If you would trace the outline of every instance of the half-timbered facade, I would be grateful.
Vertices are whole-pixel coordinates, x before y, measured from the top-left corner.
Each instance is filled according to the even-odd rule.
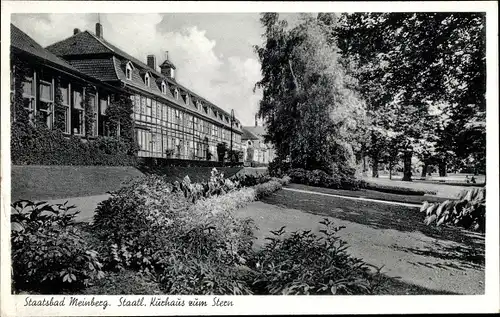
[[[216,149],[217,143],[226,142],[229,148],[233,143],[233,150],[241,150],[241,142],[242,128],[240,122],[228,113],[182,85],[175,80],[175,66],[167,59],[160,65],[156,66],[156,57],[152,55],[147,56],[147,65],[103,39],[103,27],[97,22],[95,34],[88,31],[74,30],[73,36],[49,46],[47,50],[62,59],[74,69],[105,84],[124,91],[129,94],[133,104],[137,142],[140,148],[138,155],[142,157],[172,158],[198,160],[217,159]]]

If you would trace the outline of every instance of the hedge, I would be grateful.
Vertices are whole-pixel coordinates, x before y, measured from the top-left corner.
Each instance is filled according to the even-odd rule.
[[[94,139],[87,140],[77,136],[65,136],[62,132],[58,131],[50,130],[44,127],[22,124],[14,121],[11,130],[11,158],[12,164],[19,165],[73,165],[86,166],[97,165],[120,166],[132,166],[136,165],[136,159],[134,146],[120,139],[109,137],[98,136]]]

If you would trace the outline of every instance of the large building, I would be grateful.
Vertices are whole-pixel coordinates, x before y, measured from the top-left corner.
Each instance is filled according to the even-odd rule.
[[[56,76],[63,76],[62,83],[63,99],[67,106],[66,133],[73,135],[84,135],[84,110],[80,105],[85,93],[85,84],[90,83],[97,88],[92,94],[95,122],[92,135],[106,135],[106,108],[110,101],[110,94],[128,94],[133,102],[136,134],[137,142],[140,148],[138,157],[172,158],[196,160],[217,159],[216,144],[225,142],[229,148],[233,143],[233,150],[241,150],[242,127],[239,121],[228,113],[182,85],[175,80],[175,66],[167,59],[157,67],[156,57],[152,55],[146,56],[147,62],[143,63],[104,39],[102,25],[97,22],[95,33],[73,29],[73,35],[44,49],[15,26],[11,25],[12,45],[14,54],[27,55],[31,68],[31,74],[25,85],[26,106],[36,114],[46,113],[48,125],[54,120],[50,116],[54,101],[54,81]]]

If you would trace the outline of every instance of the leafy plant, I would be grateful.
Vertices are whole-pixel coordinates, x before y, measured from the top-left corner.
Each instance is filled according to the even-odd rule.
[[[344,227],[335,227],[331,221],[325,218],[321,223],[325,228],[320,230],[322,235],[318,236],[309,231],[294,232],[285,238],[285,226],[275,231],[271,231],[272,236],[267,238],[268,242],[262,250],[256,253],[254,258],[249,261],[248,265],[252,272],[251,279],[252,288],[255,294],[265,295],[325,295],[330,294],[349,295],[372,294],[379,285],[379,275],[372,272],[371,266],[359,259],[352,257],[347,252],[348,245],[335,234]]]
[[[485,232],[486,198],[486,190],[483,188],[474,188],[472,189],[463,191],[459,196],[457,200],[447,200],[439,204],[429,204],[428,202],[424,202],[420,210],[421,212],[425,212],[425,222],[428,226],[434,223],[437,227],[446,224],[458,226],[475,231]]]
[[[294,169],[290,169],[287,173],[290,177],[292,182],[306,185],[322,187],[338,189],[338,188],[355,190],[362,186],[363,182],[356,179],[354,176],[347,173],[340,173],[331,175],[324,171],[320,170],[307,170],[300,168],[296,168]]]
[[[80,231],[74,224],[74,219],[77,213],[74,206],[63,204],[50,205],[44,202],[35,203],[28,200],[21,200],[12,203],[11,224],[11,240],[13,287],[15,291],[34,291],[44,293],[60,293],[64,290],[73,289],[79,289],[89,285],[96,279],[102,278],[104,275],[97,251],[93,250]]]

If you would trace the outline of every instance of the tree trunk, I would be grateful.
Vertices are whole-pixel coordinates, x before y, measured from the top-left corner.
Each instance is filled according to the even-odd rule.
[[[392,161],[390,162],[389,163],[389,179],[392,180],[392,173],[393,165]]]
[[[367,172],[366,171],[366,158],[363,152],[362,162],[363,160],[363,173]]]
[[[411,166],[412,152],[405,152],[403,156],[403,163],[404,167],[403,172],[403,181],[412,181],[411,177],[412,175]]]
[[[424,178],[427,176],[428,166],[427,162],[426,164],[425,162],[424,165],[422,169],[421,177]]]
[[[378,170],[378,162],[379,164],[378,156],[373,156],[372,159],[372,177],[378,178],[379,177]]]
[[[441,177],[445,177],[447,176],[446,167],[446,162],[442,161],[439,164],[438,168],[439,170],[439,176]]]

